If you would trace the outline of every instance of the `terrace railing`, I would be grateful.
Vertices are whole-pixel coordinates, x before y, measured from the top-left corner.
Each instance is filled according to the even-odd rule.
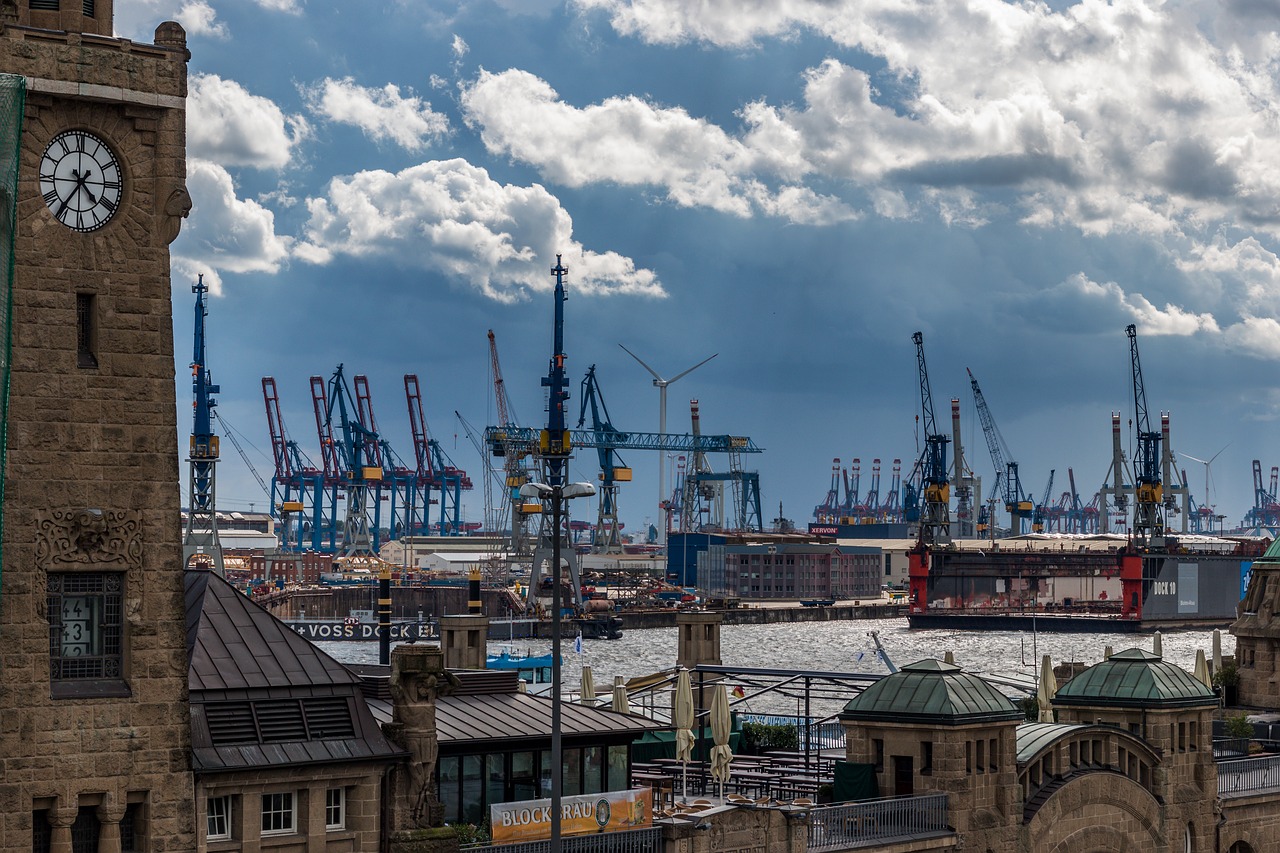
[[[582,835],[564,836],[561,840],[563,853],[663,853],[662,827],[650,827],[636,830]],[[463,850],[498,853],[551,853],[550,839],[503,845],[484,845],[464,846]]]
[[[1218,774],[1218,794],[1240,793],[1280,787],[1280,756],[1272,755],[1247,758],[1220,760],[1216,762]]]
[[[902,837],[935,834],[940,835],[955,832],[948,824],[947,796],[944,792],[917,796],[888,798],[814,808],[810,811],[808,845],[810,851],[840,850],[870,842],[891,842]]]

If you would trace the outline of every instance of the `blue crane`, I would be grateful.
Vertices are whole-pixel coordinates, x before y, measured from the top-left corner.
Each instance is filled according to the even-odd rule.
[[[1133,533],[1136,539],[1141,542],[1163,537],[1165,528],[1163,498],[1163,484],[1161,476],[1161,430],[1151,430],[1138,348],[1135,324],[1129,324],[1126,328],[1130,348],[1135,414],[1134,426],[1136,430],[1137,450],[1135,461],[1135,478],[1136,494]]]
[[[280,544],[283,551],[303,551],[305,535],[322,527],[324,476],[323,471],[316,468],[301,450],[297,442],[290,438],[283,421],[275,380],[271,377],[262,377],[262,386],[275,467],[271,485],[271,511],[273,516],[279,512],[280,526]]]
[[[950,488],[947,460],[947,445],[950,440],[947,435],[937,432],[921,332],[916,331],[912,338],[916,348],[925,443],[919,463],[921,469],[920,480],[923,502],[920,523],[919,542],[930,545],[950,541],[950,512],[949,508]]]
[[[339,364],[329,381],[324,426],[326,433],[332,435],[335,419],[341,436],[335,447],[345,489],[346,505],[342,541],[342,556],[367,556],[375,554],[376,546],[369,524],[370,490],[374,493],[373,507],[374,521],[372,529],[377,531],[380,511],[376,498],[383,474],[381,451],[377,433],[359,421],[358,409],[343,374],[343,365]]]
[[[585,421],[589,407],[592,421],[592,431],[597,438],[597,452],[601,473],[602,486],[599,494],[598,519],[594,535],[593,550],[597,553],[621,553],[622,547],[617,509],[618,482],[630,482],[632,470],[624,465],[613,444],[618,440],[626,441],[627,436],[613,427],[596,375],[595,365],[591,365],[581,384],[580,416],[577,425],[580,429]]]
[[[1030,496],[1023,491],[1017,462],[1006,458],[1007,445],[997,427],[977,381],[971,370],[966,368],[979,417],[996,473],[997,481],[993,494],[1003,493],[1005,508],[1010,515],[1010,529],[1013,536],[1023,533],[1022,520],[1034,515],[1034,506]],[[994,519],[988,519],[988,523],[994,523]]]
[[[1037,533],[1045,532],[1046,520],[1049,510],[1049,505],[1056,469],[1051,469],[1046,487],[1041,500],[1034,508],[1033,513],[1032,532]]]
[[[222,550],[218,539],[216,509],[216,466],[219,456],[219,438],[213,432],[212,417],[216,402],[214,395],[221,390],[212,381],[206,358],[206,325],[207,309],[204,296],[208,291],[201,274],[191,291],[195,294],[193,359],[191,364],[194,401],[194,416],[189,448],[189,506],[183,544],[184,565],[188,565],[196,557],[212,563],[212,568],[220,575],[224,574]]]

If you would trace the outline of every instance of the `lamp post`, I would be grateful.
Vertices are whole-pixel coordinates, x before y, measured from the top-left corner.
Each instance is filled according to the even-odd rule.
[[[552,503],[552,556],[553,568],[550,574],[553,579],[552,602],[551,766],[550,853],[562,853],[561,829],[563,782],[563,758],[561,708],[561,540],[564,505],[569,499],[594,496],[596,490],[591,483],[577,483],[550,485],[539,483],[526,483],[520,487],[520,495]]]

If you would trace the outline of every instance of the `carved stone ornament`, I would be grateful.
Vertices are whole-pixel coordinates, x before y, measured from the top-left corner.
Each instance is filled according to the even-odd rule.
[[[141,570],[143,549],[141,512],[126,510],[79,509],[75,510],[55,510],[37,515],[36,524],[36,567],[47,572],[75,568]]]
[[[192,208],[192,200],[184,184],[167,186],[167,192],[163,191],[156,197],[159,203],[158,218],[158,229],[165,243],[172,243],[179,234],[183,219],[187,218]]]

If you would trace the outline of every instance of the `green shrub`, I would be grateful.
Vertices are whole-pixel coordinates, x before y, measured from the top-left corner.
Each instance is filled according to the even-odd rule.
[[[1039,719],[1039,703],[1037,697],[1033,695],[1022,698],[1018,703],[1019,707],[1023,712],[1026,720],[1032,722],[1037,722]]]
[[[1212,678],[1213,685],[1218,687],[1229,686],[1236,686],[1239,682],[1239,674],[1237,665],[1234,663],[1225,663],[1219,671],[1215,672]]]
[[[798,727],[794,725],[775,725],[762,723],[744,722],[741,729],[745,753],[758,755],[773,750],[797,751],[799,747]]]
[[[1225,730],[1228,736],[1234,738],[1252,738],[1254,733],[1253,725],[1249,722],[1246,714],[1241,713],[1233,716],[1227,717],[1225,721]]]

